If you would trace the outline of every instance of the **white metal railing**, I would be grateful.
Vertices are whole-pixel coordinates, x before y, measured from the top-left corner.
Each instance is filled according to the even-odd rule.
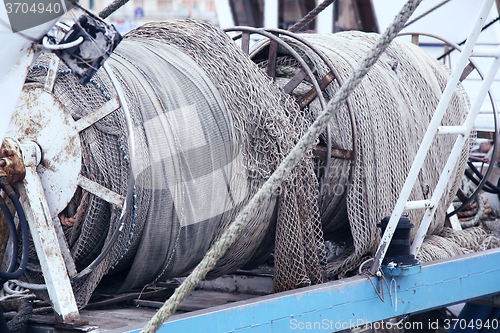
[[[426,210],[415,238],[411,247],[411,254],[417,255],[433,218],[438,204],[442,197],[455,167],[459,159],[462,150],[472,129],[474,122],[489,88],[494,79],[500,65],[500,46],[492,49],[474,49],[477,40],[488,14],[492,7],[494,0],[485,0],[475,21],[449,81],[445,89],[417,153],[383,236],[369,272],[374,274],[378,271],[401,216],[405,210],[422,209]],[[440,126],[453,93],[471,56],[490,57],[494,59],[484,79],[477,97],[472,105],[464,124],[459,126]],[[458,135],[458,136],[437,184],[433,192],[432,198],[428,200],[408,201],[412,189],[416,181],[424,161],[436,135]]]

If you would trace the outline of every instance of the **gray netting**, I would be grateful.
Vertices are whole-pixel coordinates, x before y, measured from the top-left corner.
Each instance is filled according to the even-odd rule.
[[[380,232],[375,225],[383,218],[391,214],[426,129],[449,77],[449,71],[426,53],[412,44],[395,40],[357,88],[349,97],[355,116],[357,135],[356,141],[357,153],[352,182],[349,183],[350,161],[333,158],[327,184],[323,184],[325,191],[320,199],[322,220],[325,239],[346,243],[347,251],[328,265],[329,276],[342,276],[359,265],[364,258],[373,255],[380,241]],[[321,50],[331,60],[343,81],[348,77],[376,41],[379,35],[350,31],[332,35],[312,34],[301,35]],[[454,142],[454,137],[438,136],[433,143],[409,200],[430,198]],[[435,217],[429,230],[430,235],[443,230],[445,212],[457,189],[464,169],[469,150],[468,144],[463,150],[461,158],[445,193],[450,193],[439,204]],[[336,115],[329,125],[333,128],[332,147],[352,150],[353,141],[351,136],[349,114],[345,105]],[[442,125],[458,125],[464,122],[468,109],[468,98],[460,85],[455,92]],[[318,78],[322,78],[329,70],[321,59],[307,47],[291,39],[286,39],[305,59]],[[280,50],[277,72],[279,82],[284,85],[300,68],[285,50]],[[254,46],[250,55],[256,59],[263,58],[268,43],[264,41]],[[305,80],[292,94],[299,98],[313,86]],[[408,218],[417,225],[413,230],[413,237],[424,211],[411,211]],[[312,120],[322,109],[316,100],[308,106],[308,112]],[[339,85],[334,81],[325,91],[326,99],[332,98]],[[317,170],[320,175],[324,166],[320,165]]]
[[[500,240],[497,236],[489,234],[483,229],[478,227],[474,227],[459,231],[449,228],[445,228],[438,234],[428,236],[422,246],[420,251],[417,256],[417,261],[426,262],[441,259],[473,252],[482,251],[500,246]]]
[[[73,285],[78,304],[84,307],[98,284],[108,292],[121,292],[163,279],[186,274],[198,263],[211,245],[277,166],[307,127],[307,122],[292,99],[279,88],[221,31],[208,24],[191,20],[176,20],[146,25],[129,33],[108,61],[126,94],[135,129],[136,169],[133,204],[130,208],[125,227],[109,254],[89,276]],[[280,193],[263,206],[236,242],[208,276],[215,277],[264,258],[272,250],[276,222],[278,233],[293,231],[294,240],[277,250],[275,284],[276,291],[322,282],[322,235],[317,203],[317,183],[312,162],[309,155],[282,186]],[[120,109],[81,132],[83,156],[82,175],[124,196],[126,192],[129,164],[126,129],[123,115]],[[60,217],[62,221],[73,221],[74,225],[65,230],[77,267],[80,271],[96,258],[117,227],[120,210],[92,194],[80,189]],[[95,110],[116,95],[107,76],[101,69],[86,87],[79,85],[70,72],[61,64],[53,93],[76,120]],[[27,81],[44,82],[47,70],[48,58],[43,56],[30,71]]]
[[[163,279],[187,274],[201,259],[210,246],[272,172],[321,110],[316,100],[303,111],[237,47],[226,34],[206,23],[190,20],[149,23],[129,33],[108,61],[125,92],[134,123],[137,154],[134,197],[123,232],[107,257],[87,278],[73,285],[78,304],[84,306],[98,285],[109,292],[121,292]],[[323,232],[328,239],[347,243],[345,254],[328,264],[328,274],[343,276],[376,250],[380,237],[376,225],[385,215],[390,215],[417,150],[449,75],[446,69],[421,50],[406,43],[395,41],[349,98],[355,113],[357,157],[350,184],[350,161],[334,159],[318,205],[318,185],[324,166],[307,155],[273,198],[263,206],[237,241],[208,275],[214,277],[257,262],[269,252],[275,243],[275,292],[322,282],[324,257]],[[120,109],[81,132],[83,157],[81,174],[122,195],[126,194],[129,165],[127,137],[123,114]],[[117,227],[120,210],[92,194],[79,189],[59,218],[75,222],[65,232],[79,271],[96,258]],[[62,64],[57,77],[54,93],[74,118],[78,119],[95,110],[116,95],[107,76],[101,69],[87,86],[80,86]],[[331,59],[343,79],[347,78],[375,42],[378,35],[353,32],[332,35],[305,35]],[[437,137],[410,199],[429,198],[453,141],[451,137]],[[466,147],[449,188],[449,197],[441,201],[430,232],[440,238],[452,241],[459,237],[443,231],[445,210],[459,183],[468,152]],[[331,122],[333,147],[351,150],[353,145],[347,108],[343,107]],[[463,122],[468,108],[467,98],[460,86],[454,95],[442,125],[456,125]],[[282,52],[279,61],[277,83],[283,83],[299,70],[295,61]],[[289,42],[303,54],[319,78],[329,71],[318,57],[302,46]],[[45,82],[48,58],[42,57],[30,71],[28,81]],[[477,232],[477,243],[484,247],[495,245],[495,240]],[[311,88],[311,83],[304,82],[292,93],[298,98]],[[339,86],[335,81],[325,90],[325,98],[331,98]],[[425,243],[421,252],[435,259],[441,255],[427,249],[431,244]],[[418,225],[423,212],[410,212],[410,219]],[[253,52],[257,54],[267,46],[261,43]],[[456,247],[446,253],[461,252]]]
[[[176,21],[147,24],[129,33],[125,38],[134,40],[139,39],[154,40],[177,47],[196,61],[219,90],[232,117],[246,162],[246,169],[250,178],[265,180],[271,173],[307,128],[308,122],[298,109],[296,104],[268,79],[232,42],[227,36],[208,24],[191,20],[174,20]],[[319,267],[324,258],[321,229],[317,204],[317,183],[310,154],[285,182],[281,189],[277,215],[274,286],[274,292],[322,282],[322,275]],[[226,255],[221,261],[227,261],[224,266],[226,272],[232,260],[241,260],[244,256],[246,244],[240,243],[231,247]],[[252,195],[263,183],[259,182],[251,189]],[[254,238],[251,232],[245,232],[242,237]]]

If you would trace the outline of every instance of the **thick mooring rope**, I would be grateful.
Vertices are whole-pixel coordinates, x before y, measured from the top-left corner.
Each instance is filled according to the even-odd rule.
[[[297,32],[298,31],[304,26],[314,19],[314,18],[331,4],[336,0],[325,0],[311,11],[299,21],[289,28],[289,31],[293,32]]]
[[[103,19],[105,19],[117,10],[130,1],[128,0],[114,0],[114,1],[98,13],[98,16]]]
[[[343,84],[332,99],[297,144],[255,195],[226,230],[221,237],[211,248],[199,264],[145,326],[140,333],[149,333],[156,332],[161,325],[173,314],[181,303],[215,265],[233,243],[262,204],[275,192],[308,150],[314,144],[321,133],[325,130],[329,120],[333,117],[371,68],[376,62],[391,42],[397,35],[422,0],[409,0],[402,9],[393,22],[379,39],[362,62],[359,67]]]

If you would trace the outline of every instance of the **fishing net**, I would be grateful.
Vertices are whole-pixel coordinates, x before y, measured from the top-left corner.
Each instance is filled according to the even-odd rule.
[[[168,22],[147,24],[128,34],[125,39],[145,39],[158,41],[177,47],[196,61],[219,90],[231,114],[245,158],[248,177],[262,180],[251,189],[252,195],[270,175],[287,153],[306,130],[309,124],[292,99],[286,95],[255,66],[232,42],[227,35],[205,23],[189,20],[179,20]],[[323,278],[320,266],[325,260],[322,232],[317,204],[317,183],[310,154],[308,154],[281,187],[277,212],[277,225],[276,229],[274,291],[277,292],[322,282]],[[247,244],[241,243],[231,247],[226,255],[230,260],[225,264],[226,272],[232,260],[245,258],[243,249]],[[249,232],[246,237],[253,238],[253,234]]]
[[[85,306],[98,285],[101,291],[119,293],[172,277],[188,274],[286,155],[322,109],[317,99],[301,111],[293,97],[300,98],[313,87],[306,79],[289,96],[279,87],[300,70],[296,61],[282,49],[274,82],[254,63],[221,31],[205,23],[189,19],[147,24],[128,33],[108,61],[126,94],[134,126],[136,155],[134,196],[123,231],[107,256],[85,279],[72,282],[79,306]],[[238,239],[207,277],[213,278],[240,268],[259,264],[274,247],[275,255],[274,291],[281,291],[323,282],[326,259],[323,238],[345,243],[345,251],[327,264],[328,275],[342,277],[374,253],[380,239],[376,223],[391,213],[423,136],[449,76],[448,71],[419,48],[395,40],[350,98],[358,136],[353,140],[347,106],[342,107],[330,122],[332,147],[349,150],[357,148],[354,169],[349,160],[333,159],[325,182],[318,183],[326,169],[325,164],[308,153],[283,184],[278,193],[265,203]],[[122,111],[118,110],[82,131],[82,175],[124,196],[126,192],[130,164],[126,126]],[[79,188],[69,205],[59,216],[62,221],[75,221],[64,230],[78,269],[82,270],[97,257],[117,227],[121,209]],[[64,65],[60,65],[53,93],[75,119],[80,119],[116,96],[107,74],[100,70],[87,86],[81,86]],[[346,32],[334,35],[303,35],[330,58],[343,80],[349,76],[378,38],[374,33]],[[444,215],[461,179],[469,149],[465,147],[447,190],[448,195],[441,201],[430,229],[435,245],[437,237],[452,241],[451,250],[438,252],[439,246],[426,250],[432,243],[424,243],[422,258],[426,260],[467,250],[459,235],[444,232]],[[454,141],[451,137],[439,136],[434,142],[411,196],[412,200],[429,198]],[[442,125],[457,125],[464,122],[469,101],[460,85],[456,89]],[[302,54],[318,79],[330,71],[318,56],[291,39],[290,44]],[[28,83],[44,83],[47,73],[48,57],[40,57],[28,76]],[[494,246],[496,241],[478,232],[474,236],[479,247]],[[335,81],[324,90],[325,99],[331,99],[340,85]],[[423,212],[409,212],[410,220],[418,226]],[[255,46],[252,56],[264,53],[267,46],[264,42]],[[36,264],[32,264],[27,279],[40,277]],[[328,140],[324,133],[318,143]]]
[[[496,236],[488,233],[483,229],[479,227],[473,227],[462,230],[454,230],[450,228],[445,228],[438,234],[428,236],[423,244],[417,256],[417,261],[426,262],[479,251],[495,248],[500,246],[500,239]]]
[[[86,278],[72,283],[78,305],[85,306],[98,285],[101,291],[119,293],[172,277],[185,275],[196,266],[212,244],[261,186],[307,128],[308,122],[291,97],[282,92],[232,41],[225,33],[208,24],[191,20],[178,20],[146,25],[129,33],[108,61],[124,90],[133,120],[136,155],[134,196],[123,231],[107,256]],[[275,292],[322,282],[324,277],[319,262],[324,263],[322,234],[317,203],[317,182],[311,158],[309,154],[284,182],[279,193],[265,203],[240,236],[207,277],[213,278],[265,259],[274,246],[275,228],[279,234],[285,233],[293,240],[276,249]],[[82,175],[122,195],[126,195],[129,166],[127,132],[121,108],[81,132],[83,160]],[[70,220],[75,224],[66,228],[65,233],[78,270],[82,270],[97,257],[118,226],[121,209],[79,188],[72,201],[59,217],[63,222]],[[114,97],[115,93],[106,74],[101,69],[87,86],[81,86],[64,65],[60,65],[53,94],[76,120],[92,112]],[[42,57],[30,71],[27,81],[43,83],[47,74],[48,57]],[[28,274],[32,278],[40,272],[34,268]]]
[[[351,161],[332,158],[327,184],[320,184],[325,190],[320,199],[320,209],[325,239],[345,244],[346,250],[328,264],[328,275],[342,277],[355,268],[365,259],[374,255],[380,240],[380,231],[376,226],[382,218],[391,214],[433,113],[449,78],[449,70],[415,45],[395,40],[349,98],[354,113],[357,136],[355,140],[356,156],[353,175],[350,174]],[[330,35],[306,34],[300,35],[313,44],[329,58],[342,80],[346,79],[356,68],[377,40],[378,35],[352,31]],[[430,198],[455,140],[453,136],[437,136],[429,152],[410,196],[410,201]],[[438,234],[443,230],[446,210],[454,196],[460,183],[470,147],[466,144],[445,192],[445,196],[439,204],[428,234]],[[332,130],[331,145],[335,148],[352,150],[353,141],[348,110],[345,104],[330,122]],[[463,125],[469,106],[468,98],[460,84],[454,93],[441,125]],[[323,78],[330,70],[317,54],[300,42],[284,37],[286,41],[303,57],[318,79]],[[300,70],[300,66],[286,50],[280,48],[277,64],[277,81],[284,85]],[[262,41],[253,48],[250,55],[258,62],[267,52],[268,42]],[[310,82],[304,81],[291,93],[299,100],[313,87]],[[409,218],[416,225],[412,232],[413,238],[423,216],[424,211],[409,211]],[[318,101],[309,104],[305,111],[313,120],[322,109]],[[324,91],[325,99],[331,99],[340,86],[335,80]],[[317,171],[320,175],[325,169],[323,164],[318,164]],[[266,60],[259,62],[263,68],[267,65]],[[439,258],[441,254],[427,257]]]

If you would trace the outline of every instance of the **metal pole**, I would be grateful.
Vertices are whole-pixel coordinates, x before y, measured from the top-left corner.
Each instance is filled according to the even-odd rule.
[[[434,115],[425,134],[403,187],[381,241],[370,270],[371,274],[376,274],[381,264],[396,228],[401,215],[403,213],[415,181],[416,180],[439,127],[450,100],[458,83],[463,70],[468,63],[468,59],[484,24],[484,21],[490,10],[494,0],[485,0],[475,22],[462,52],[455,66],[455,68],[439,102]]]
[[[497,56],[491,65],[483,82],[477,96],[465,121],[466,132],[458,137],[439,180],[434,191],[433,200],[437,203],[443,195],[447,187],[450,178],[461,154],[464,145],[472,129],[476,117],[482,105],[484,99],[493,81],[500,66],[500,57]],[[416,256],[418,254],[431,222],[437,208],[437,204],[433,207],[427,208],[426,212],[423,218],[411,248],[411,253]],[[500,52],[500,45],[496,50],[492,50],[491,54]]]

